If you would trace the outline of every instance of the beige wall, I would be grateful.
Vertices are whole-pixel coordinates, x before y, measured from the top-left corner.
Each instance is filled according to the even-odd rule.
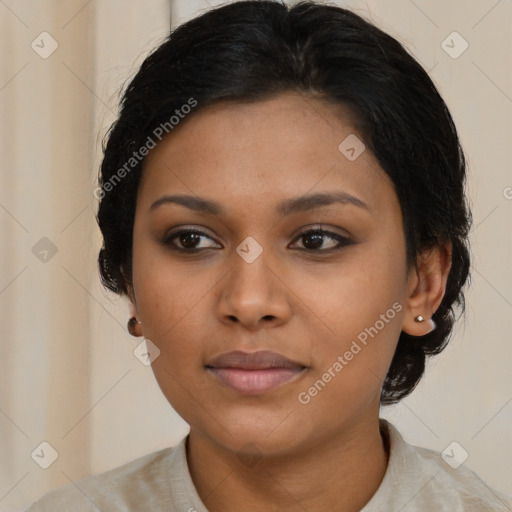
[[[101,288],[97,275],[95,258],[101,241],[94,219],[93,182],[100,157],[99,142],[115,113],[116,92],[148,51],[166,35],[171,8],[166,0],[46,0],[7,0],[0,4],[0,29],[3,36],[0,77],[1,134],[0,215],[1,236],[0,267],[0,511],[20,508],[47,490],[92,473],[108,469],[150,451],[175,443],[187,432],[187,425],[169,408],[149,370],[131,354],[138,342],[126,333],[127,304]],[[459,327],[447,350],[430,364],[428,373],[415,393],[400,404],[382,412],[400,428],[410,442],[441,450],[455,439],[470,453],[466,463],[495,488],[512,495],[510,472],[512,457],[512,383],[509,375],[512,357],[512,198],[511,146],[512,90],[512,4],[506,1],[355,1],[338,2],[373,20],[404,43],[429,71],[449,106],[456,121],[469,162],[470,195],[475,219],[473,235],[473,282],[467,296],[467,321]],[[43,441],[49,442],[60,454],[50,469],[42,469],[31,459],[31,452]],[[206,1],[174,1],[173,20],[174,26],[209,6]],[[441,42],[455,30],[469,42],[468,50],[455,60],[443,51]],[[36,36],[46,30],[58,41],[58,50],[45,60],[29,46],[35,38],[41,52],[51,47]],[[49,238],[59,251],[44,263],[31,250],[43,237]]]

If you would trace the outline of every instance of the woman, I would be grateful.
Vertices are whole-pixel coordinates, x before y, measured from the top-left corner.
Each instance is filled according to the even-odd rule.
[[[179,27],[147,58],[125,92],[119,117],[109,133],[96,194],[100,201],[97,219],[105,240],[98,259],[104,286],[130,299],[134,316],[127,325],[132,335],[145,337],[155,377],[168,401],[190,426],[190,434],[176,447],[153,453],[103,474],[82,480],[42,497],[29,511],[87,510],[264,511],[457,511],[512,510],[511,501],[490,489],[464,465],[455,469],[434,452],[407,444],[393,425],[379,418],[380,405],[396,403],[412,391],[423,374],[426,357],[441,352],[451,335],[457,306],[464,308],[463,288],[469,276],[468,232],[472,221],[465,195],[465,161],[452,118],[428,75],[397,41],[346,9],[303,1],[292,8],[275,1],[244,1],[217,8]]]

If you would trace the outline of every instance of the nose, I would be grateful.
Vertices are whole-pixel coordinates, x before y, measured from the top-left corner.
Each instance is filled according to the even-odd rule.
[[[264,249],[258,258],[250,263],[246,261],[234,251],[230,258],[231,271],[220,283],[221,289],[217,305],[217,311],[220,321],[227,324],[239,323],[249,330],[253,330],[267,326],[277,326],[287,322],[293,313],[290,301],[291,292],[279,271],[278,265],[267,256],[268,250]]]

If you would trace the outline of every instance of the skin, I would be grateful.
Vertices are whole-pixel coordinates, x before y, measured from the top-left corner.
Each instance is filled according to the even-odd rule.
[[[187,454],[190,473],[201,498],[209,511],[281,511],[360,510],[377,490],[386,470],[387,456],[379,430],[379,402],[382,383],[388,370],[401,330],[419,337],[432,329],[428,322],[414,322],[417,315],[430,319],[443,298],[451,259],[450,245],[435,248],[420,258],[418,270],[406,266],[405,240],[400,206],[391,182],[368,149],[351,162],[337,148],[348,135],[357,134],[348,114],[309,96],[288,93],[252,104],[227,103],[199,110],[184,120],[148,155],[139,189],[134,227],[132,308],[139,321],[135,334],[151,340],[162,351],[152,365],[157,382],[173,408],[191,425]],[[298,378],[262,395],[244,396],[220,383],[205,370],[206,361],[229,350],[274,350],[308,368]],[[403,307],[325,387],[305,405],[299,402],[298,395],[310,388],[365,329],[371,326],[397,302]],[[282,217],[275,211],[278,202],[311,193],[345,191],[365,202],[369,209],[336,203]],[[151,204],[166,194],[186,194],[218,202],[226,211],[220,216],[196,212],[182,205],[166,203],[150,211]],[[200,254],[185,254],[162,243],[166,235],[180,227],[202,230],[204,238],[184,242],[200,248]],[[326,235],[316,244],[299,234],[322,224],[323,229],[353,240],[353,244],[328,252],[339,243]],[[256,260],[249,264],[234,250],[250,235],[264,250]],[[183,238],[174,239],[174,247],[183,247]]]

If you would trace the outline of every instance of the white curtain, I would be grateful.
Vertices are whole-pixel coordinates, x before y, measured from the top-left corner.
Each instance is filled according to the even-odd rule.
[[[160,399],[150,374],[132,355],[135,340],[125,332],[126,303],[105,292],[99,284],[95,260],[100,243],[99,232],[94,219],[96,203],[92,193],[100,157],[100,140],[116,112],[117,92],[147,52],[169,32],[170,4],[167,0],[38,1],[8,0],[0,2],[1,64],[0,85],[1,127],[0,223],[1,227],[0,276],[0,511],[20,508],[50,489],[121,462],[164,441],[158,433],[148,440],[150,420],[143,408],[154,405],[155,399],[147,401],[140,396],[141,385],[149,388]],[[125,416],[127,401],[134,405],[133,417],[143,417],[139,426]],[[166,408],[162,424],[172,431],[174,416]],[[110,415],[113,402],[123,406]],[[105,429],[104,419],[116,419]]]
[[[127,304],[101,288],[95,263],[101,239],[94,218],[96,203],[92,193],[101,156],[100,141],[116,112],[117,92],[147,54],[168,32],[171,13],[174,26],[220,2],[189,0],[107,0],[1,0],[0,5],[1,60],[0,79],[1,136],[0,141],[0,511],[22,508],[46,491],[92,473],[102,471],[159,448],[176,443],[187,432],[187,425],[172,411],[159,391],[150,369],[141,364],[132,354],[139,341],[126,333]],[[382,412],[399,427],[410,442],[442,450],[455,439],[470,453],[467,464],[496,488],[512,495],[509,467],[512,459],[512,385],[509,378],[512,355],[512,225],[511,124],[512,110],[511,41],[512,3],[448,2],[399,0],[388,2],[354,0],[339,3],[373,20],[409,47],[430,73],[454,115],[470,164],[470,192],[475,217],[473,283],[469,292],[466,328],[460,325],[446,352],[434,361],[418,390],[401,404]],[[455,60],[444,51],[440,43],[455,30],[470,43],[465,53]]]

